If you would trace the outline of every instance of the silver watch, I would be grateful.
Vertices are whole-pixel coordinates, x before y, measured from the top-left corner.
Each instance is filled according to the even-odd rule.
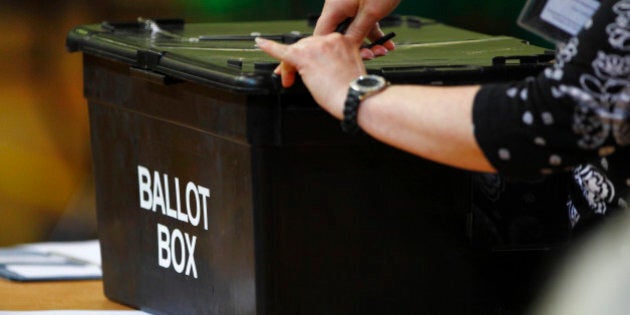
[[[359,129],[357,122],[358,109],[362,100],[383,90],[388,86],[388,82],[383,77],[376,75],[364,75],[350,82],[350,86],[344,106],[343,115],[343,119],[341,123],[342,130],[348,133],[356,133]]]

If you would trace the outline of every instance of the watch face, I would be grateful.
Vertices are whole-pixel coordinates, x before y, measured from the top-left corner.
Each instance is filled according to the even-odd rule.
[[[380,82],[380,81],[375,78],[371,77],[364,77],[359,79],[358,84],[364,87],[368,88],[375,87],[379,86]]]
[[[367,76],[362,76],[357,79],[351,83],[351,87],[355,90],[361,93],[367,93],[374,92],[378,91],[382,89],[386,86],[386,82],[384,78],[380,76],[374,75],[365,75]]]

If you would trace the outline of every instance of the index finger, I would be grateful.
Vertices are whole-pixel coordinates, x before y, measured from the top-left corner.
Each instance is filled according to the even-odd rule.
[[[280,43],[265,39],[261,37],[256,37],[255,40],[256,43],[259,48],[271,56],[279,60],[284,60],[288,46]]]
[[[276,69],[274,72],[281,75],[282,87],[290,87],[295,81],[295,76],[297,71],[291,62],[291,60],[287,60],[291,55],[287,54],[288,46],[283,44],[257,37],[255,41],[260,49],[271,56],[281,61],[280,65]]]

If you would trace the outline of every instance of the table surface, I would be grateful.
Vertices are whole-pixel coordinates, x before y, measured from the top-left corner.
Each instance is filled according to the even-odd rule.
[[[104,296],[102,280],[76,281],[32,282],[14,282],[4,279],[0,279],[0,310],[11,310],[15,311],[36,310],[131,310],[131,308],[109,300]]]

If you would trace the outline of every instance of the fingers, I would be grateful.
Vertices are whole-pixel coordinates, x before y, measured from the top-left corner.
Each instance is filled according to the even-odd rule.
[[[357,14],[347,30],[345,35],[351,39],[354,43],[361,44],[366,37],[373,41],[383,36],[384,34],[380,29],[378,22],[379,18],[373,14],[366,12],[366,10],[359,10]]]
[[[389,51],[387,48],[381,45],[377,45],[371,48],[361,48],[360,53],[361,58],[364,60],[370,60],[379,57],[387,55]]]
[[[366,48],[362,48],[360,51],[360,55],[363,60],[370,60],[375,58],[376,56],[374,52],[370,49]]]
[[[282,86],[286,88],[290,87],[294,84],[297,70],[286,58],[289,57],[287,53],[289,46],[272,41],[268,40],[259,37],[255,39],[255,40],[259,48],[271,56],[281,61],[280,65],[274,70],[274,73],[279,74],[281,77]]]
[[[315,27],[313,35],[324,35],[329,34],[334,32],[340,23],[341,23],[350,16],[347,16],[341,12],[336,11],[331,14],[326,15],[322,14]]]
[[[381,38],[385,35],[383,31],[380,28],[379,24],[377,22],[371,30],[370,31],[367,35],[367,38],[372,42],[373,42]]]
[[[313,35],[326,35],[334,32],[338,25],[348,18],[353,17],[356,13],[357,7],[349,2],[345,3],[338,2],[332,1],[326,1],[320,17],[318,20]]]
[[[323,36],[312,36],[301,40],[289,46],[260,38],[256,39],[259,48],[271,56],[281,60],[281,64],[273,71],[281,76],[282,87],[290,87],[296,79],[297,73],[301,76],[302,81],[313,97],[315,101],[336,117],[342,117],[343,104],[347,90],[348,82],[366,72],[364,63],[359,56],[359,51],[346,36],[336,33]]]
[[[367,36],[370,41],[374,42],[381,39],[384,35],[385,36],[384,32],[380,29],[380,27],[377,23]],[[392,40],[388,40],[383,43],[382,42],[382,46],[388,50],[393,50],[395,49],[395,45]]]
[[[281,62],[277,69],[276,67],[275,73],[280,75],[281,77],[282,86],[285,88],[291,87],[295,82],[295,79],[297,71],[294,67],[285,62]]]
[[[331,66],[335,62],[343,66],[356,64],[358,69],[362,68],[363,64],[360,59],[353,59],[359,55],[365,60],[388,54],[388,49],[381,45],[375,45],[374,47],[361,49],[358,54],[356,49],[348,37],[337,34],[330,34],[330,35],[307,38],[293,45],[286,45],[262,38],[256,38],[256,43],[260,49],[269,55],[281,61],[274,71],[275,74],[280,75],[282,86],[285,88],[291,87],[295,82],[298,72],[309,71],[309,73],[314,73]],[[339,69],[342,67],[331,67],[335,69]]]
[[[400,0],[326,0],[320,17],[315,28],[314,35],[326,35],[335,31],[337,25],[348,18],[353,18],[352,22],[345,33],[352,43],[358,46],[362,44],[365,38],[369,38],[372,42],[380,38],[384,35],[378,25],[378,21],[385,16],[393,11],[400,2]],[[392,50],[396,48],[394,44],[391,40],[381,43],[386,50]],[[374,52],[378,55],[378,51]]]
[[[388,53],[387,52],[396,48],[394,43],[390,38],[396,35],[392,33],[385,35],[378,23],[373,24],[368,33],[364,34],[356,28],[360,28],[365,27],[360,25],[358,27],[354,20],[350,25],[345,35],[355,44],[361,45],[366,37],[372,42],[371,48],[374,56],[382,56]],[[363,53],[365,58],[363,59],[368,59],[368,53]]]
[[[361,53],[362,59],[372,59],[372,58],[386,55],[389,51],[395,49],[395,45],[390,39],[394,37],[396,34],[392,32],[386,35],[382,31],[377,23],[368,35],[368,37],[372,43],[368,45],[364,45],[361,47],[365,47],[368,49],[362,49]]]
[[[324,6],[322,13],[317,23],[314,31],[314,35],[326,35],[334,32],[338,25],[348,18],[354,18],[345,34],[357,46],[361,44],[372,28],[376,20],[374,16],[362,13],[358,6],[359,5],[358,1],[352,5],[351,2],[345,3],[331,1],[327,1]]]
[[[283,61],[289,46],[282,44],[269,40],[265,39],[261,37],[258,37],[254,39],[256,43],[259,48],[271,56],[275,58]]]

